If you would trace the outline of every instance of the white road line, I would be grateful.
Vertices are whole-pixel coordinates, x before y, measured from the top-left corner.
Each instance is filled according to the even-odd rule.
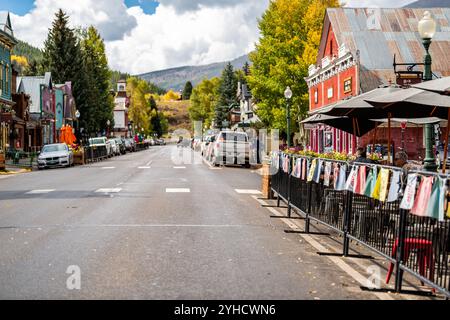
[[[26,193],[27,194],[47,194],[55,191],[55,189],[44,189],[42,190],[33,190]]]
[[[103,189],[99,189],[94,192],[96,193],[118,193],[123,189],[119,188],[101,188]]]
[[[189,193],[191,192],[189,188],[166,188],[166,193]]]
[[[151,166],[151,165],[153,162],[153,160],[149,161],[146,165],[147,166]]]
[[[184,166],[176,166],[172,168],[176,169],[186,169],[186,167]]]
[[[360,273],[352,267],[345,262],[342,258],[331,256],[326,257],[334,263],[355,280],[363,286],[367,286],[367,277],[365,277]],[[314,239],[309,235],[304,234],[298,234],[319,252],[328,252],[330,251]],[[382,293],[374,292],[372,293],[381,300],[391,300],[395,299],[391,295],[387,293]],[[296,230],[300,229],[298,225],[287,219],[279,219],[282,221],[292,229]],[[280,212],[275,209],[271,207],[267,207],[268,210],[275,215],[282,216]],[[264,201],[259,199],[255,196],[251,196],[262,205],[269,205]]]
[[[259,195],[263,194],[258,190],[244,189],[243,189],[235,189],[235,191],[239,194],[246,194],[255,195]]]
[[[149,166],[141,166],[143,167],[138,167],[138,169],[151,169],[151,167]]]
[[[114,167],[103,167],[100,169],[105,170],[111,170],[116,168]]]

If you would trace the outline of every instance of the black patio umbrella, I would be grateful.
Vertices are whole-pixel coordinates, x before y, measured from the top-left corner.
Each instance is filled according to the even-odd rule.
[[[317,123],[322,123],[330,126],[340,130],[360,137],[366,134],[372,130],[377,127],[377,123],[366,118],[364,121],[357,121],[357,119],[353,119],[348,117],[341,117],[333,116],[317,113],[306,119],[301,122],[305,124],[307,123],[312,124]]]
[[[443,119],[447,119],[448,113],[448,108],[450,108],[450,96],[415,88],[407,88],[383,95],[364,99],[368,103],[375,107],[379,114],[390,114],[396,118],[418,118],[435,117]]]
[[[445,77],[439,79],[428,81],[421,83],[413,85],[412,86],[412,87],[428,91],[436,92],[437,93],[450,95],[450,77]]]
[[[409,88],[407,89],[403,89],[384,95],[367,99],[364,100],[376,108],[375,109],[379,111],[379,114],[387,114],[389,119],[393,117],[404,118],[415,118],[436,117],[442,119],[447,118],[450,123],[450,95],[441,94],[431,91],[424,90],[416,88]],[[447,154],[448,145],[449,125],[447,125],[447,130],[444,153],[445,156]],[[444,173],[445,171],[447,157],[444,156]]]

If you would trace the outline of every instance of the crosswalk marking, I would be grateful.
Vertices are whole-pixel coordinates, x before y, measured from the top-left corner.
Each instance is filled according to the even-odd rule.
[[[119,188],[101,188],[103,189],[98,189],[98,190],[94,192],[96,193],[118,193],[123,189]]]
[[[55,189],[45,189],[43,190],[33,190],[26,193],[27,194],[47,194],[55,191]]]
[[[166,188],[166,193],[189,193],[191,192],[189,188]]]
[[[186,167],[184,166],[175,166],[174,169],[186,169]]]
[[[245,189],[235,189],[235,191],[239,194],[243,194],[258,195],[262,194],[261,192],[257,190]]]
[[[116,168],[114,167],[103,167],[100,169],[105,170],[111,170]]]

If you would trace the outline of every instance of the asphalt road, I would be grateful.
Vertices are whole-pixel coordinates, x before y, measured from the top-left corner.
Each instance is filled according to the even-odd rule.
[[[212,169],[197,158],[193,165],[174,161],[179,151],[171,145],[123,156],[88,166],[41,171],[0,179],[0,299],[362,299],[375,298],[370,294],[359,291],[350,277],[325,258],[318,256],[310,246],[295,235],[287,235],[282,232],[287,227],[281,221],[270,219],[267,210],[263,208],[248,194],[239,193],[235,189],[260,189],[261,178],[249,169],[233,168]],[[77,266],[81,272],[81,290],[68,290],[67,283],[69,266]],[[186,161],[192,153],[187,151]]]

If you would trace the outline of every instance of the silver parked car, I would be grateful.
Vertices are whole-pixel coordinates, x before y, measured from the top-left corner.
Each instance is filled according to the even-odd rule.
[[[53,144],[44,146],[41,152],[38,157],[38,168],[43,169],[53,167],[69,167],[73,165],[73,153],[66,144]]]

